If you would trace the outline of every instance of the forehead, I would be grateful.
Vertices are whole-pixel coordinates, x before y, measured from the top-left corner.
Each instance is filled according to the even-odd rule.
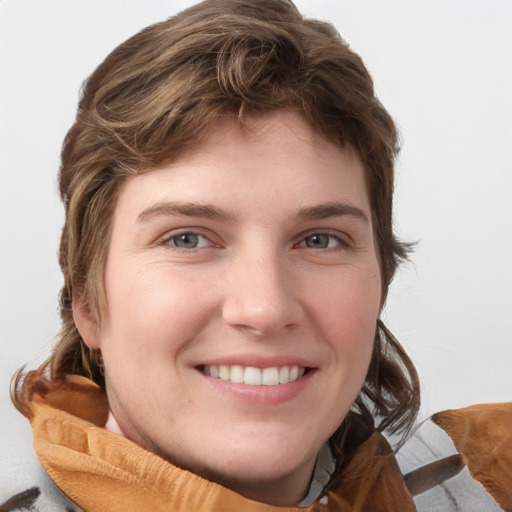
[[[205,134],[198,143],[182,153],[173,163],[177,164],[198,161],[205,161],[209,158],[215,159],[221,156],[227,160],[233,160],[240,159],[240,165],[244,166],[244,157],[251,156],[258,158],[264,157],[266,152],[268,157],[276,164],[286,165],[288,159],[294,160],[299,156],[321,165],[329,167],[337,161],[342,153],[353,158],[358,159],[355,149],[350,145],[343,147],[330,141],[307,121],[301,113],[293,110],[287,111],[282,110],[259,113],[252,113],[240,119],[235,116],[220,117],[210,125]]]
[[[175,201],[219,203],[234,211],[247,209],[251,205],[275,213],[284,209],[307,207],[316,203],[347,202],[369,212],[369,205],[365,182],[363,165],[355,150],[350,146],[342,147],[329,141],[310,126],[299,113],[279,112],[246,118],[242,125],[233,117],[219,119],[202,140],[183,153],[171,163],[128,179],[122,190],[119,207],[125,207],[130,203],[136,208],[147,207],[158,201]]]

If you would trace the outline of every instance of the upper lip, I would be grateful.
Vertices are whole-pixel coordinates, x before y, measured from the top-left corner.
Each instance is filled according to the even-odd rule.
[[[267,356],[246,354],[244,355],[220,356],[202,361],[202,362],[196,366],[219,366],[223,365],[228,366],[232,366],[236,365],[244,367],[266,368],[288,366],[297,366],[307,368],[313,368],[317,366],[310,360],[294,356],[282,355]]]

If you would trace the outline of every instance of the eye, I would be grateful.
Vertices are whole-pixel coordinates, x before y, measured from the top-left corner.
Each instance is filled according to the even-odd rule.
[[[316,233],[309,235],[302,240],[299,245],[301,247],[305,247],[315,249],[329,249],[341,246],[347,246],[347,243],[345,242],[338,236],[327,233]]]
[[[211,242],[204,236],[200,234],[192,232],[184,232],[172,236],[165,242],[179,249],[195,249],[211,245]]]

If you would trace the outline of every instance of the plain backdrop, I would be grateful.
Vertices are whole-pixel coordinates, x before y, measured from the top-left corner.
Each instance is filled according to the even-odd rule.
[[[361,54],[374,78],[379,97],[395,119],[402,134],[403,148],[397,168],[395,224],[402,239],[419,242],[411,262],[401,269],[392,286],[383,317],[416,363],[423,386],[422,418],[437,410],[480,402],[512,399],[512,0],[296,0],[305,15],[331,20],[355,51]],[[62,139],[73,120],[82,81],[115,46],[146,25],[167,17],[193,2],[154,0],[0,0],[0,415],[0,438],[5,445],[11,431],[27,427],[9,403],[8,388],[11,374],[24,363],[33,368],[46,357],[59,326],[57,294],[61,284],[56,255],[63,212],[57,196],[56,176]]]

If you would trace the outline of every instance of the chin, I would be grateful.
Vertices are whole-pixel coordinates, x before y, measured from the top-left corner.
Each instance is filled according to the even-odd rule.
[[[313,461],[313,466],[321,445],[317,448],[316,444],[308,450],[303,449],[307,445],[302,441],[290,442],[288,438],[285,442],[282,437],[277,444],[260,439],[249,439],[248,446],[236,446],[217,451],[218,455],[212,454],[217,460],[210,460],[217,463],[208,466],[207,472],[217,475],[216,480],[223,479],[230,481],[234,480],[259,482],[272,481],[282,479],[299,470]]]

